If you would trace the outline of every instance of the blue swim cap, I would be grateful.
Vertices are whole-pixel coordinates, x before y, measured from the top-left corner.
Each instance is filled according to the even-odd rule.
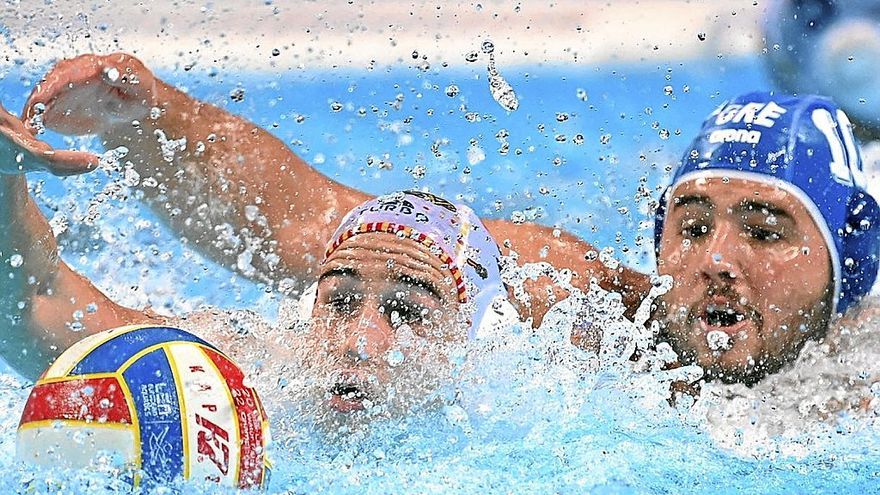
[[[880,246],[880,211],[874,198],[866,192],[860,156],[849,119],[830,99],[812,95],[796,96],[756,91],[723,103],[706,119],[697,137],[687,149],[669,187],[662,196],[655,221],[655,249],[658,254],[666,208],[672,190],[681,183],[699,178],[722,177],[745,179],[769,184],[787,191],[803,203],[822,233],[830,254],[835,286],[833,311],[842,313],[870,291],[877,276]]]

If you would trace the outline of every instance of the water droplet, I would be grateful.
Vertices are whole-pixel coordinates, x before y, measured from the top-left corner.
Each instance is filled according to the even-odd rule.
[[[229,92],[229,97],[233,102],[240,102],[244,100],[245,94],[245,90],[242,88],[235,88]]]
[[[705,32],[699,32],[697,35],[697,39],[700,41],[705,41],[707,36]]]
[[[568,120],[569,120],[569,114],[567,113],[561,112],[557,112],[556,114],[556,118],[557,122],[564,122]]]
[[[667,85],[663,87],[663,91],[664,95],[669,96],[673,95],[674,91],[673,87],[671,85]]]
[[[711,330],[706,335],[707,344],[710,350],[717,352],[721,352],[729,350],[733,345],[732,338],[725,332],[717,330]]]
[[[17,268],[22,266],[24,259],[22,255],[18,254],[13,254],[9,259],[9,263],[13,268]]]
[[[481,51],[486,54],[491,54],[493,53],[495,48],[493,42],[490,40],[485,40],[481,45]]]
[[[670,135],[670,133],[666,128],[662,129],[658,132],[659,137],[663,140],[667,140]]]
[[[466,153],[468,162],[471,166],[475,165],[481,162],[486,158],[484,150],[480,146],[476,144],[471,144],[468,148]]]
[[[104,74],[107,79],[112,82],[116,82],[120,76],[119,70],[114,67],[109,67],[104,70]]]
[[[600,136],[600,144],[605,145],[609,143],[612,137],[611,134],[604,134]]]
[[[582,101],[586,102],[588,99],[588,95],[587,91],[581,88],[577,88],[576,93],[576,97],[581,101]]]
[[[468,62],[472,62],[470,63],[477,61],[479,57],[479,53],[476,51],[472,51],[467,54],[466,53],[465,60]]]
[[[447,96],[452,98],[456,97],[459,93],[459,88],[458,86],[454,84],[450,84],[445,88],[445,92]]]
[[[342,110],[343,109],[343,105],[339,102],[338,101],[335,101],[331,102],[330,107],[333,112],[338,112]]]
[[[488,67],[489,74],[488,79],[491,93],[496,102],[509,111],[513,111],[517,110],[519,104],[517,96],[512,87],[501,75],[496,69],[494,57],[490,53],[490,61]]]
[[[385,359],[387,363],[391,367],[395,367],[400,365],[405,361],[405,357],[403,353],[399,350],[395,349],[391,349],[385,354]]]
[[[517,210],[511,213],[511,222],[515,224],[521,224],[525,223],[526,219],[526,218],[525,214],[521,211]]]

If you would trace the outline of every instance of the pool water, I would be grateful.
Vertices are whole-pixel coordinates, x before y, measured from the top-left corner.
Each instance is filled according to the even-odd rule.
[[[271,363],[251,363],[275,423],[271,493],[879,493],[880,452],[872,415],[840,410],[800,413],[799,405],[837,393],[852,372],[870,394],[875,363],[871,319],[854,326],[849,340],[861,359],[830,359],[819,348],[801,360],[799,370],[819,370],[813,382],[808,375],[784,374],[762,388],[708,387],[694,405],[683,398],[674,408],[665,401],[671,372],[637,369],[624,358],[597,363],[562,345],[568,330],[563,319],[549,322],[536,334],[517,328],[501,344],[472,351],[459,382],[460,401],[439,410],[419,410],[401,419],[382,421],[344,441],[324,442],[303,408],[287,395],[282,372]],[[423,188],[467,203],[483,216],[537,221],[570,230],[643,271],[653,271],[651,201],[659,196],[671,169],[706,115],[730,95],[768,86],[760,58],[709,60],[679,65],[497,67],[518,96],[519,107],[510,113],[492,98],[483,61],[457,69],[412,67],[356,72],[342,70],[275,74],[161,74],[194,95],[245,116],[275,134],[318,169],[344,183],[377,194],[403,188]],[[254,326],[287,328],[290,322],[278,312],[289,304],[269,287],[251,283],[211,263],[183,244],[136,201],[136,192],[125,187],[98,202],[122,178],[100,170],[86,176],[62,179],[33,175],[31,186],[59,235],[65,260],[125,305],[152,305],[164,312],[182,314],[204,305],[242,310],[242,321],[261,321]],[[39,492],[98,493],[115,489],[106,477],[55,472],[47,486],[44,475],[14,462],[15,429],[28,385],[10,374],[0,377],[0,446],[0,489],[7,493],[29,489]],[[7,73],[0,86],[6,108],[20,108],[40,70]],[[90,139],[47,138],[56,145],[97,147]],[[223,491],[201,486],[198,491]]]

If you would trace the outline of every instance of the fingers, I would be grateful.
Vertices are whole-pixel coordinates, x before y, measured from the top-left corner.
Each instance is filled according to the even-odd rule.
[[[18,118],[6,111],[0,105],[0,140],[4,141],[2,148],[8,156],[2,157],[5,162],[0,166],[4,165],[19,169],[18,173],[36,170],[46,170],[56,175],[70,175],[84,173],[90,171],[96,167],[99,161],[98,156],[88,152],[64,150],[54,150],[49,144],[38,139],[27,130],[24,125]],[[16,165],[12,164],[13,159]]]
[[[154,95],[155,79],[151,72],[136,58],[128,54],[119,52],[108,55],[87,54],[58,62],[34,88],[22,112],[22,118],[30,132],[39,131],[42,119],[39,114],[45,114],[49,117],[61,117],[80,108],[89,108],[97,103],[95,98],[105,98],[123,100],[146,101]],[[63,97],[65,108],[54,108]]]
[[[96,55],[83,55],[75,58],[58,62],[33,89],[22,112],[22,119],[26,121],[32,120],[35,113],[35,103],[48,104],[56,97],[66,89],[78,85],[85,84],[99,76],[100,66]]]
[[[99,159],[97,155],[88,152],[67,150],[51,150],[43,153],[42,156],[50,165],[50,172],[60,176],[81,174],[91,171],[98,165]]]

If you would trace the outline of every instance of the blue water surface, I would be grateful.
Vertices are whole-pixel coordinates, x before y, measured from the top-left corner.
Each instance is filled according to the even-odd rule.
[[[600,248],[612,247],[619,258],[645,271],[653,271],[651,198],[657,198],[671,169],[706,115],[730,95],[768,87],[760,58],[722,58],[670,64],[498,67],[519,96],[520,108],[509,113],[491,98],[484,65],[422,70],[415,67],[363,70],[324,70],[230,75],[214,69],[160,70],[160,75],[198,97],[245,116],[277,136],[320,171],[348,185],[378,194],[404,188],[423,188],[469,203],[479,214],[495,218],[526,218],[572,231]],[[531,404],[536,416],[515,424],[495,423],[466,432],[439,413],[426,413],[396,424],[344,455],[332,449],[309,450],[296,438],[276,438],[272,493],[879,493],[880,457],[874,432],[833,432],[832,448],[797,459],[782,455],[746,457],[719,449],[701,426],[674,409],[646,411],[612,388],[593,392],[573,417],[539,412],[546,404]],[[88,176],[61,179],[36,175],[29,178],[48,217],[68,213],[71,224],[61,236],[65,260],[126,304],[150,304],[169,312],[186,312],[201,304],[255,310],[272,319],[278,299],[271,289],[245,280],[192,252],[133,199],[111,199],[98,206],[100,218],[90,226],[73,220],[114,177],[99,171]],[[12,70],[0,81],[0,94],[6,108],[19,109],[40,73]],[[0,486],[17,491],[27,474],[5,453]],[[20,411],[26,391],[8,383],[1,389],[12,417]],[[14,417],[4,420],[0,442],[10,453],[15,428]],[[95,143],[47,135],[55,145],[96,147]],[[245,92],[241,102],[229,97],[238,87]],[[638,195],[640,185],[649,195]]]

